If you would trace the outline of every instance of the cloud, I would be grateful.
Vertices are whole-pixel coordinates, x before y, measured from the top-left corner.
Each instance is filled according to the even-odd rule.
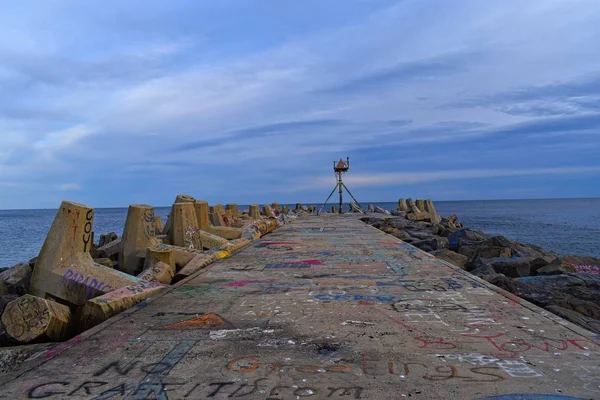
[[[583,159],[591,169],[600,163],[593,153],[599,147],[598,124],[600,54],[589,50],[600,38],[597,27],[600,5],[597,1],[546,0],[487,2],[475,0],[370,1],[348,0],[342,8],[337,3],[312,0],[279,6],[260,1],[250,6],[229,0],[216,3],[187,0],[175,3],[128,3],[113,1],[99,5],[85,5],[69,0],[65,3],[38,5],[27,1],[0,5],[0,113],[0,179],[4,185],[15,185],[12,197],[0,198],[0,208],[20,206],[20,199],[42,199],[31,191],[61,195],[60,186],[75,181],[85,189],[76,193],[98,205],[126,205],[128,201],[168,204],[176,191],[194,191],[210,200],[248,202],[282,194],[281,189],[304,186],[306,197],[314,193],[310,177],[328,174],[332,160],[350,155],[357,184],[383,196],[399,182],[419,178],[411,187],[432,191],[427,182],[446,182],[446,192],[475,197],[498,192],[474,183],[458,189],[463,175],[427,175],[437,171],[505,171],[485,177],[501,189],[508,171],[547,171],[553,168],[572,168]],[[573,196],[600,195],[600,185],[574,185],[574,174],[557,174]],[[532,187],[550,187],[545,173],[518,175]],[[288,199],[296,202],[296,191]]]
[[[67,148],[72,145],[90,135],[94,132],[92,129],[84,125],[78,125],[66,129],[47,133],[39,140],[33,143],[33,148],[42,151],[52,151]]]
[[[345,177],[344,182],[355,187],[387,186],[394,185],[410,185],[419,183],[438,182],[452,180],[478,179],[504,177],[511,177],[545,175],[553,176],[560,175],[571,175],[580,174],[593,175],[600,174],[600,166],[581,166],[577,167],[564,167],[548,168],[526,169],[492,169],[470,170],[453,170],[422,172],[400,173],[396,172],[390,173],[368,174],[370,175],[361,174]],[[312,180],[308,183],[295,187],[290,191],[299,191],[314,187],[325,188],[331,186],[332,178],[320,177]]]
[[[371,72],[355,79],[352,79],[339,85],[319,90],[318,93],[323,93],[345,95],[354,93],[363,94],[366,92],[383,88],[388,88],[393,87],[399,89],[404,85],[417,80],[432,80],[449,79],[458,72],[464,72],[470,63],[477,59],[478,55],[477,53],[465,51],[444,54],[429,58],[418,60],[403,62],[391,67],[387,67],[377,71]]]

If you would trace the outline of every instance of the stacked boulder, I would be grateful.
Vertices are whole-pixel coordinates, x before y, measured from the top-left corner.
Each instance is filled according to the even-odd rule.
[[[130,206],[121,238],[115,233],[101,235],[97,247],[93,242],[94,209],[88,206],[66,201],[62,202],[39,255],[28,264],[18,264],[0,273],[0,346],[33,342],[65,340],[148,298],[167,286],[191,275],[215,261],[228,256],[254,240],[276,230],[280,226],[273,214],[265,217],[253,212],[252,218],[243,218],[236,205],[228,204],[226,210],[220,205],[209,207],[208,203],[188,195],[178,195],[173,204],[166,226],[156,217],[152,206],[140,204]],[[266,212],[274,213],[267,205]]]
[[[416,201],[400,199],[394,216],[373,216],[362,218],[363,221],[418,248],[471,273],[588,329],[600,333],[600,274],[593,275],[594,265],[600,273],[600,260],[591,257],[569,256],[560,257],[540,247],[512,241],[502,236],[489,236],[482,232],[470,230],[458,222],[456,214],[449,217],[439,217],[431,200]]]

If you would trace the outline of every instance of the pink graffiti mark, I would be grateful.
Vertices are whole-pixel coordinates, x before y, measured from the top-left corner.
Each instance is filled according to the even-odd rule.
[[[581,272],[585,272],[597,275],[600,275],[600,266],[594,265],[573,265],[576,271]]]
[[[223,285],[223,286],[228,287],[242,287],[253,284],[266,283],[272,283],[276,281],[276,279],[268,279],[264,280],[244,280],[231,282]]]
[[[43,357],[45,361],[49,360],[58,354],[63,352],[63,351],[67,350],[76,344],[82,342],[83,338],[82,335],[78,335],[66,342],[52,349],[48,350],[43,353]]]
[[[302,264],[307,264],[315,266],[323,266],[324,264],[318,260],[312,259],[308,259],[310,260],[293,261],[289,262],[283,262],[278,264],[282,264],[291,265]]]
[[[274,245],[300,245],[300,243],[299,242],[285,241],[269,241],[267,242],[262,242],[256,247],[264,247]]]

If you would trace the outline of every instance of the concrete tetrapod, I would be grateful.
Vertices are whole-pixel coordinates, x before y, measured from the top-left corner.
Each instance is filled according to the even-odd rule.
[[[226,204],[226,210],[230,211],[232,215],[233,218],[238,218],[240,215],[239,208],[237,204],[233,203],[228,203],[230,204]]]
[[[196,215],[194,203],[175,203],[172,208],[172,227],[169,233],[169,242],[176,246],[192,249],[202,249],[200,242],[200,229],[198,224],[198,220]]]
[[[432,200],[428,199],[424,202],[425,211],[424,209],[424,211],[428,213],[430,217],[431,223],[436,224],[441,222],[441,216],[437,213],[436,209]]]
[[[405,199],[401,198],[400,200],[399,198],[397,210],[399,211],[403,211],[404,212],[409,211],[409,209],[408,207]]]
[[[254,219],[259,219],[261,218],[260,213],[259,205],[255,204],[251,204],[249,207],[249,216]]]
[[[2,322],[8,334],[16,340],[22,343],[27,343],[41,339],[46,338],[52,341],[59,341],[65,338],[68,333],[68,327],[71,317],[70,309],[66,306],[53,301],[30,295],[25,295],[9,303],[6,308],[2,316]]]
[[[425,211],[425,201],[422,199],[417,199],[416,201],[416,205],[418,209],[422,212]]]
[[[55,297],[74,305],[81,305],[91,298],[99,296],[105,293],[131,284],[141,282],[138,278],[122,272],[101,265],[94,262],[89,253],[77,253],[58,267],[53,270],[51,274],[47,277],[48,282],[47,293]]]
[[[156,282],[166,284],[170,284],[173,278],[175,273],[175,269],[170,265],[160,261],[155,263],[142,271],[137,277],[142,280],[148,282]]]
[[[145,300],[152,295],[157,293],[166,286],[162,284],[153,282],[143,282],[130,285],[90,300],[82,307],[78,310],[75,318],[78,323],[80,331],[86,330],[135,305]]]
[[[267,217],[271,218],[275,217],[273,211],[269,205],[264,205],[263,208],[263,214]]]
[[[93,251],[92,256],[95,258],[110,258],[111,260],[118,261],[119,255],[121,251],[122,245],[122,237],[112,241],[100,247]]]
[[[226,224],[224,220],[223,215],[216,212],[212,212],[209,214],[210,222],[213,226],[220,227],[226,227]]]
[[[142,260],[138,257],[138,253],[143,250],[160,242],[155,236],[155,224],[154,207],[147,205],[130,205],[122,237],[121,251],[119,258],[119,269],[132,275],[139,273],[143,267]]]
[[[210,221],[209,216],[209,206],[207,202],[201,200],[197,200],[194,204],[199,227],[202,231],[207,232],[220,237],[228,240],[240,238],[243,231],[239,228],[224,227],[222,226],[218,227],[213,225]],[[237,204],[236,207],[237,210]]]
[[[155,221],[155,234],[162,234],[164,230],[164,227],[162,219],[160,216],[156,216],[154,217]]]
[[[29,294],[44,298],[51,284],[49,280],[53,270],[77,253],[90,251],[92,246],[92,231],[94,212],[93,208],[73,202],[63,201],[58,211],[38,256],[31,280]]]
[[[23,295],[27,293],[29,288],[32,270],[32,269],[28,264],[20,263],[0,273],[0,284],[4,290],[4,294],[8,293],[13,294]]]
[[[217,260],[215,253],[204,253],[198,254],[182,268],[177,272],[172,282],[175,283],[185,278],[204,268],[212,263]]]
[[[416,214],[420,213],[422,210],[419,209],[411,198],[408,198],[406,201],[408,209],[407,211]]]
[[[280,204],[276,202],[273,202],[271,205],[271,206],[273,210],[278,210],[279,212],[280,208]]]
[[[146,252],[144,265],[144,269],[151,267],[158,262],[162,262],[172,267],[173,270],[175,270],[175,260],[174,253],[173,249],[158,246],[154,246],[147,249]]]
[[[195,202],[195,198],[189,195],[182,194],[178,194],[180,195],[177,195],[175,200],[173,204],[178,203],[193,203]],[[164,230],[161,232],[168,235],[172,228],[173,220],[173,207],[172,207],[168,217]]]
[[[195,256],[199,254],[203,254],[200,249],[190,249],[161,243],[153,246],[149,248],[153,251],[158,251],[167,249],[172,251],[176,268],[181,268],[187,265]],[[139,254],[140,257],[143,257],[146,253],[145,251]]]

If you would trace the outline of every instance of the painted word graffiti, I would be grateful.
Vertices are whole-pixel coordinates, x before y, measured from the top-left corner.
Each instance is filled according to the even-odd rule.
[[[90,276],[85,276],[79,272],[75,272],[70,269],[68,269],[63,275],[61,279],[61,284],[66,285],[69,290],[77,288],[79,284],[87,286],[87,297],[90,298],[93,294],[94,290],[106,292],[112,291],[114,289],[109,285],[107,285],[103,282],[99,282],[97,279]]]
[[[91,250],[92,233],[92,221],[94,213],[94,209],[90,209],[86,214],[86,222],[84,226],[84,231],[82,239],[83,239],[84,247],[83,252],[87,252]]]

